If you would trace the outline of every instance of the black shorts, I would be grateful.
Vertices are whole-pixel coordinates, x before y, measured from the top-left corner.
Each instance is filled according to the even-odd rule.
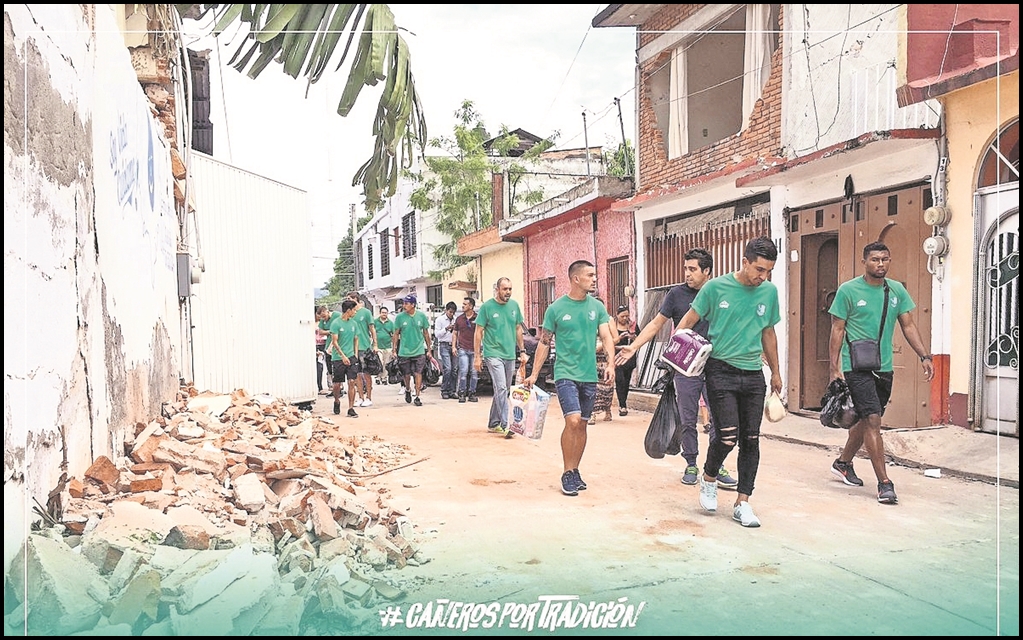
[[[398,356],[398,364],[399,370],[403,376],[416,375],[421,374],[425,367],[426,361],[426,354],[410,357]]]
[[[355,380],[360,370],[359,360],[353,357],[347,365],[341,360],[332,360],[332,379],[336,382],[340,382],[342,379]]]
[[[857,416],[861,420],[871,415],[883,416],[886,407],[890,399],[893,383],[894,372],[846,371],[844,376],[850,390]]]

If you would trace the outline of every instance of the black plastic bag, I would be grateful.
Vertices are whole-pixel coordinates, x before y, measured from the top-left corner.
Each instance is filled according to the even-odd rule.
[[[832,380],[821,400],[820,422],[823,426],[831,428],[848,429],[855,425],[858,419],[849,388],[845,380],[840,378]]]
[[[441,377],[441,372],[435,360],[428,356],[427,361],[422,374],[423,383],[428,386],[438,384]]]
[[[644,439],[644,447],[648,456],[658,459],[663,458],[675,434],[681,427],[681,421],[676,402],[676,394],[674,384],[668,384],[664,390],[654,412]]]
[[[651,388],[651,393],[656,394],[663,394],[668,386],[673,386],[674,371],[667,368],[667,365],[663,365],[663,363],[657,362],[658,368],[663,370],[663,374],[655,381]]]
[[[388,377],[388,384],[397,384],[401,383],[403,379],[397,359],[398,358],[392,358],[386,366]]]
[[[381,374],[383,367],[379,354],[375,351],[368,349],[362,359],[361,367],[362,373],[375,376]]]

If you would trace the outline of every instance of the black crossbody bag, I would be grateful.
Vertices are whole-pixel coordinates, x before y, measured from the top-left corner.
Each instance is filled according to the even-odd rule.
[[[846,341],[849,347],[851,367],[852,371],[879,371],[881,367],[881,359],[880,344],[888,310],[889,288],[885,280],[884,285],[884,299],[882,316],[877,340],[865,339],[849,341],[846,333]]]

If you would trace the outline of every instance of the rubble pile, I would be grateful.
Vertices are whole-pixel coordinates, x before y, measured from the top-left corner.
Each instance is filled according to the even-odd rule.
[[[429,561],[418,547],[414,526],[405,513],[387,502],[387,490],[369,487],[370,479],[415,462],[407,448],[371,437],[357,438],[340,434],[334,424],[268,396],[252,396],[240,389],[229,395],[200,394],[186,386],[158,419],[138,426],[124,444],[124,458],[116,462],[100,455],[81,478],[69,478],[50,495],[42,527],[30,535],[7,575],[6,631],[64,635],[79,632],[176,635],[294,634],[310,630],[351,630],[374,619],[381,602],[404,598],[405,588],[393,570]]]

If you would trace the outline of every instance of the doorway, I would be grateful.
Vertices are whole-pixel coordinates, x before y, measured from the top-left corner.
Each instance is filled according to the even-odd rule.
[[[838,232],[831,232],[803,236],[801,250],[802,310],[802,329],[800,333],[800,349],[802,366],[800,392],[800,407],[820,411],[820,401],[830,381],[830,360],[829,345],[831,325],[830,307],[838,287]]]

